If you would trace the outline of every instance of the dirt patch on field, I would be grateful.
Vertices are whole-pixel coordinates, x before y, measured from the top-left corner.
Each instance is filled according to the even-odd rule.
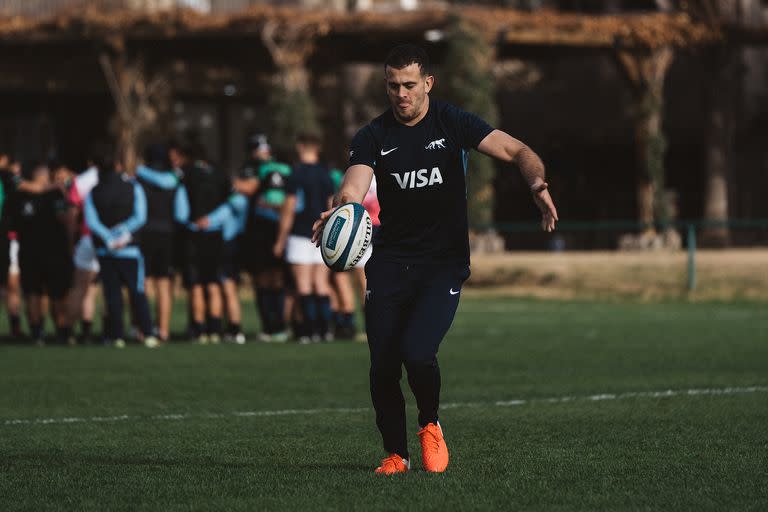
[[[468,291],[472,294],[480,292],[486,293],[568,299],[579,298],[615,298],[643,300],[675,299],[702,300],[751,300],[768,301],[768,249],[751,249],[747,250],[699,250],[696,256],[696,288],[692,293],[688,289],[688,256],[686,252],[623,253],[619,252],[510,253],[496,255],[476,255],[472,257],[472,271]]]

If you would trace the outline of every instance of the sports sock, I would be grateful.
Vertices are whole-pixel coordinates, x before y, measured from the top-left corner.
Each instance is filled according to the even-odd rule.
[[[15,314],[9,314],[9,324],[11,328],[11,334],[15,336],[21,333],[21,320],[19,315]]]
[[[92,322],[87,320],[82,320],[80,326],[80,335],[82,340],[87,341],[91,340],[92,332]]]
[[[331,315],[330,300],[329,296],[323,295],[315,295],[314,298],[317,310],[317,329],[316,327],[317,334],[324,335],[330,331],[331,325]]]
[[[57,342],[62,343],[67,343],[72,335],[72,328],[68,326],[58,327],[56,329],[57,333],[56,338],[57,338]]]
[[[316,329],[317,321],[317,310],[316,303],[313,295],[301,295],[299,298],[299,302],[302,312],[304,320],[300,332],[300,336],[311,336],[314,334],[318,333]]]
[[[228,333],[234,335],[235,335],[241,332],[241,325],[238,323],[233,323],[231,321],[228,325]]]
[[[33,340],[39,340],[43,338],[43,327],[42,323],[37,323],[39,324],[30,324],[30,334]]]
[[[191,333],[193,337],[198,337],[202,334],[204,333],[204,326],[202,322],[197,322],[193,321],[191,325]]]
[[[354,314],[352,313],[343,313],[342,316],[342,325],[347,328],[354,328]]]
[[[272,298],[273,302],[272,309],[274,315],[274,332],[281,332],[285,331],[285,291],[282,289],[272,289]]]
[[[268,313],[267,303],[268,303],[267,295],[269,291],[263,288],[255,287],[256,297],[256,303],[259,316],[261,323],[262,331],[270,335],[273,332]]]
[[[209,335],[220,335],[222,330],[222,321],[221,317],[209,317],[207,322],[208,330]]]

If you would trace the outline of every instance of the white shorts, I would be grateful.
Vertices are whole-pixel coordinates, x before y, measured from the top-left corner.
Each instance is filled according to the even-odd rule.
[[[100,268],[98,260],[93,243],[92,239],[90,235],[82,236],[75,247],[74,256],[74,266],[78,269],[94,272],[99,272]]]
[[[9,261],[10,263],[8,271],[10,275],[19,275],[20,271],[18,256],[19,250],[19,242],[15,239],[10,241],[9,250]]]
[[[367,263],[370,258],[372,254],[372,245],[369,244],[368,249],[367,247],[366,251],[360,260],[353,268],[364,268],[366,263]]]
[[[324,264],[321,253],[320,248],[311,242],[311,238],[290,235],[286,244],[286,261],[291,264]]]

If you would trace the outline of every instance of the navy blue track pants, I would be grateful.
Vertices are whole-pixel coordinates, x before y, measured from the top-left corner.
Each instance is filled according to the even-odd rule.
[[[378,260],[374,254],[366,266],[367,287],[365,313],[371,365],[370,370],[370,389],[378,427],[387,453],[396,453],[408,459],[405,404],[400,384],[403,364],[408,372],[408,382],[415,397],[419,413],[419,426],[437,421],[441,380],[437,356],[439,345],[450,327],[458,307],[461,287],[470,274],[467,264],[407,264]]]

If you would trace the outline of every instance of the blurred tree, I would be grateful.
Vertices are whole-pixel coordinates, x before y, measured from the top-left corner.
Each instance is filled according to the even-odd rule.
[[[447,47],[438,83],[440,95],[464,109],[476,114],[495,126],[498,121],[496,101],[495,80],[492,72],[495,59],[495,49],[485,38],[480,31],[457,16],[452,18],[446,36]],[[493,222],[495,165],[489,157],[473,152],[470,157],[467,176],[467,191],[469,222],[470,226],[485,232]]]
[[[634,101],[633,110],[635,121],[635,144],[638,166],[638,218],[648,236],[654,235],[656,222],[666,227],[670,220],[670,210],[667,200],[668,195],[665,189],[665,171],[664,160],[667,142],[663,129],[662,122],[665,77],[674,57],[674,53],[671,47],[663,47],[650,51],[628,51],[620,49],[617,53],[621,67],[632,89]]]
[[[296,24],[281,26],[274,22],[266,22],[260,37],[269,51],[278,69],[275,87],[270,93],[269,106],[271,126],[269,130],[273,147],[281,155],[291,155],[297,135],[303,132],[319,133],[319,126],[316,109],[309,90],[310,75],[306,67],[306,59],[313,52],[316,33],[315,27]]]

